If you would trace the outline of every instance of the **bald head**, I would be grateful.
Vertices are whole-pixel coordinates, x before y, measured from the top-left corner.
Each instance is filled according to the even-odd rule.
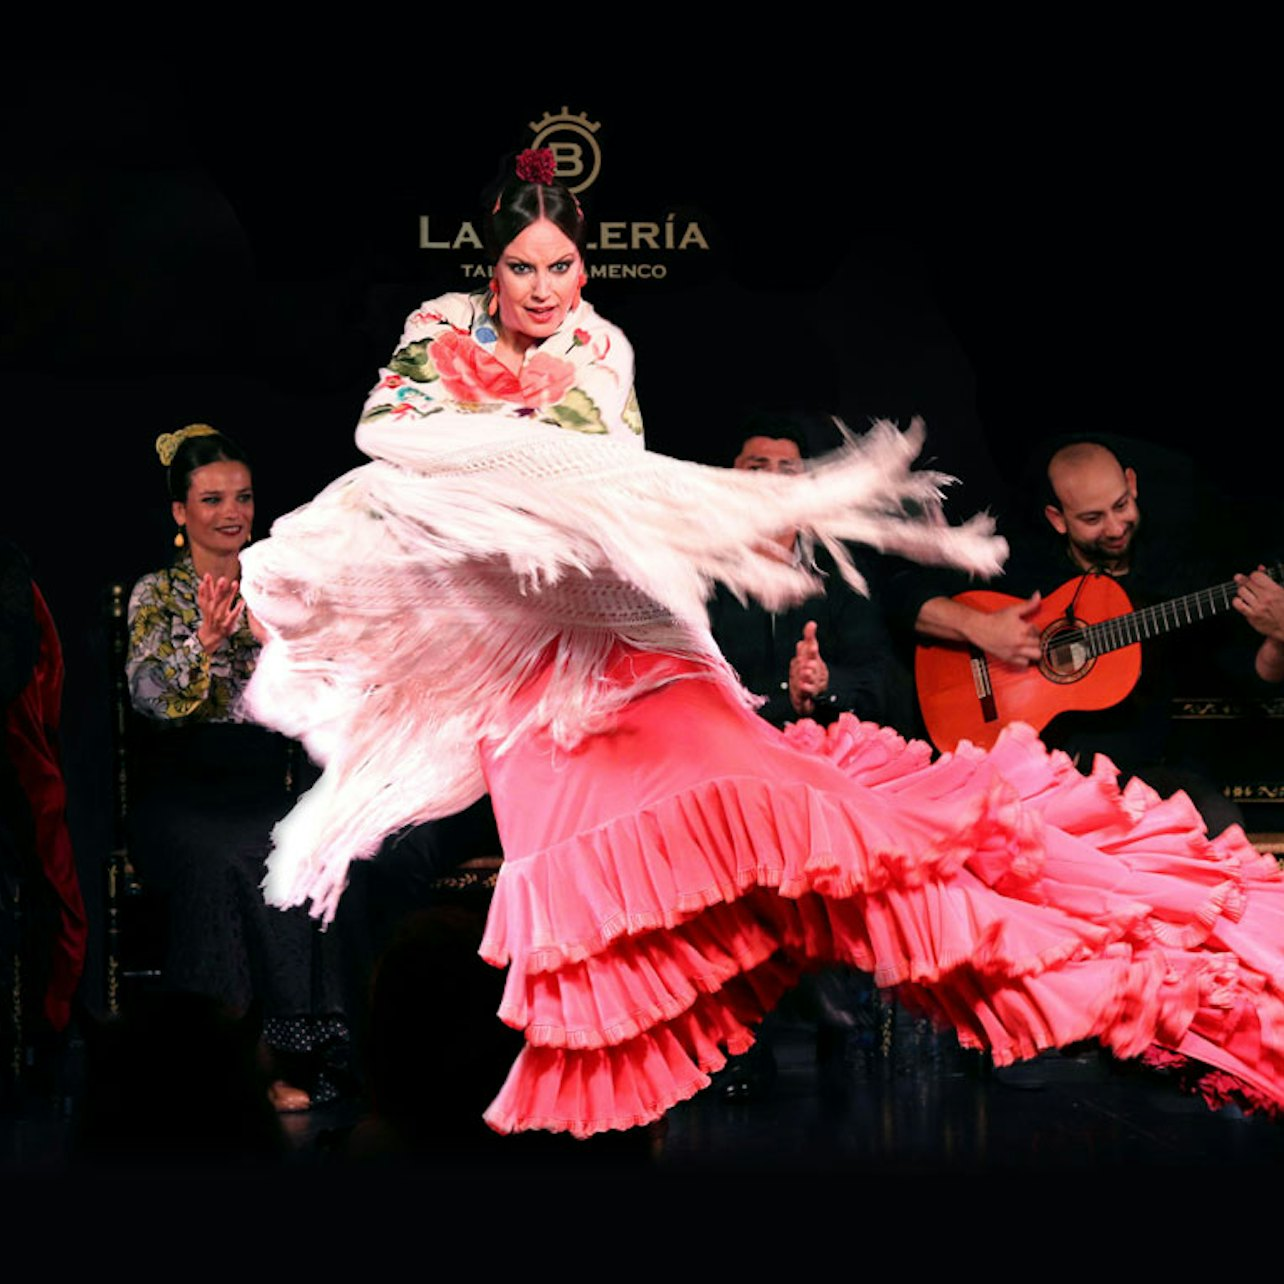
[[[1123,466],[1111,451],[1098,443],[1084,442],[1066,446],[1052,455],[1047,472],[1049,483],[1058,503],[1046,506],[1044,515],[1056,531],[1066,537],[1071,555],[1084,569],[1100,567],[1116,574],[1127,571],[1132,544],[1140,521],[1135,472]]]

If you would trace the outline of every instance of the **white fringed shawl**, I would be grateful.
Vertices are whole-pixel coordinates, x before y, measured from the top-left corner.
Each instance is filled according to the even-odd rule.
[[[921,561],[952,563],[986,575],[996,572],[1007,552],[986,516],[952,528],[940,514],[941,475],[910,470],[924,438],[920,422],[904,434],[884,422],[795,477],[705,467],[642,451],[636,445],[495,414],[442,410],[412,425],[375,419],[359,428],[358,445],[375,460],[332,483],[316,500],[275,523],[270,539],[245,551],[242,565],[245,600],[271,633],[246,697],[249,715],[302,741],[326,771],[278,830],[265,887],[269,902],[284,906],[312,901],[312,913],[332,918],[351,859],[371,856],[389,832],[461,809],[485,793],[478,752],[482,740],[504,744],[541,726],[566,745],[609,727],[611,712],[640,692],[600,681],[615,642],[696,658],[740,692],[708,633],[704,603],[717,579],[773,609],[821,590],[810,572],[770,555],[772,534],[799,526],[821,539],[853,585],[865,589],[839,540],[854,540]],[[549,666],[553,675],[536,707],[519,721],[508,710],[515,692]]]

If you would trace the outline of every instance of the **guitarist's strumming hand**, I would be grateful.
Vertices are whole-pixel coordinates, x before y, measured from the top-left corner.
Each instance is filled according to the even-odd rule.
[[[795,711],[801,715],[809,715],[814,711],[815,699],[828,689],[829,675],[827,666],[821,657],[816,637],[817,627],[815,621],[808,621],[804,628],[802,637],[796,645],[795,654],[790,664],[788,687],[791,702]]]
[[[1040,632],[1031,621],[1039,609],[1042,600],[1040,592],[1035,591],[1029,599],[992,613],[981,613],[981,618],[974,625],[975,636],[971,640],[985,652],[1003,662],[1019,667],[1025,667],[1041,659]]]
[[[1043,600],[1038,590],[1030,598],[993,611],[984,611],[946,597],[929,598],[921,607],[915,625],[916,630],[925,636],[950,641],[966,642],[1005,664],[1022,669],[1041,660],[1040,631],[1032,621]]]

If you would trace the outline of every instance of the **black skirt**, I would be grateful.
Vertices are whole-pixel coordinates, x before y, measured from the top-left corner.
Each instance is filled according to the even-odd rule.
[[[167,930],[162,988],[208,995],[238,1011],[257,1006],[269,1033],[282,1019],[339,1017],[344,1008],[336,941],[300,908],[284,911],[266,905],[261,888],[272,828],[294,804],[301,789],[315,774],[296,744],[256,726],[237,724],[156,725],[135,719],[129,787],[130,856],[147,891],[165,898]]]

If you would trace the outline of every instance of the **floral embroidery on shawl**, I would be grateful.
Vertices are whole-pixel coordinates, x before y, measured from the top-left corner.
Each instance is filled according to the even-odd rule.
[[[643,424],[632,382],[632,353],[622,334],[583,303],[570,314],[559,331],[531,349],[517,374],[511,371],[493,354],[498,335],[484,308],[484,295],[447,295],[411,314],[399,345],[367,403],[362,421],[422,419],[443,409],[495,412],[539,421],[581,433],[641,437]]]

